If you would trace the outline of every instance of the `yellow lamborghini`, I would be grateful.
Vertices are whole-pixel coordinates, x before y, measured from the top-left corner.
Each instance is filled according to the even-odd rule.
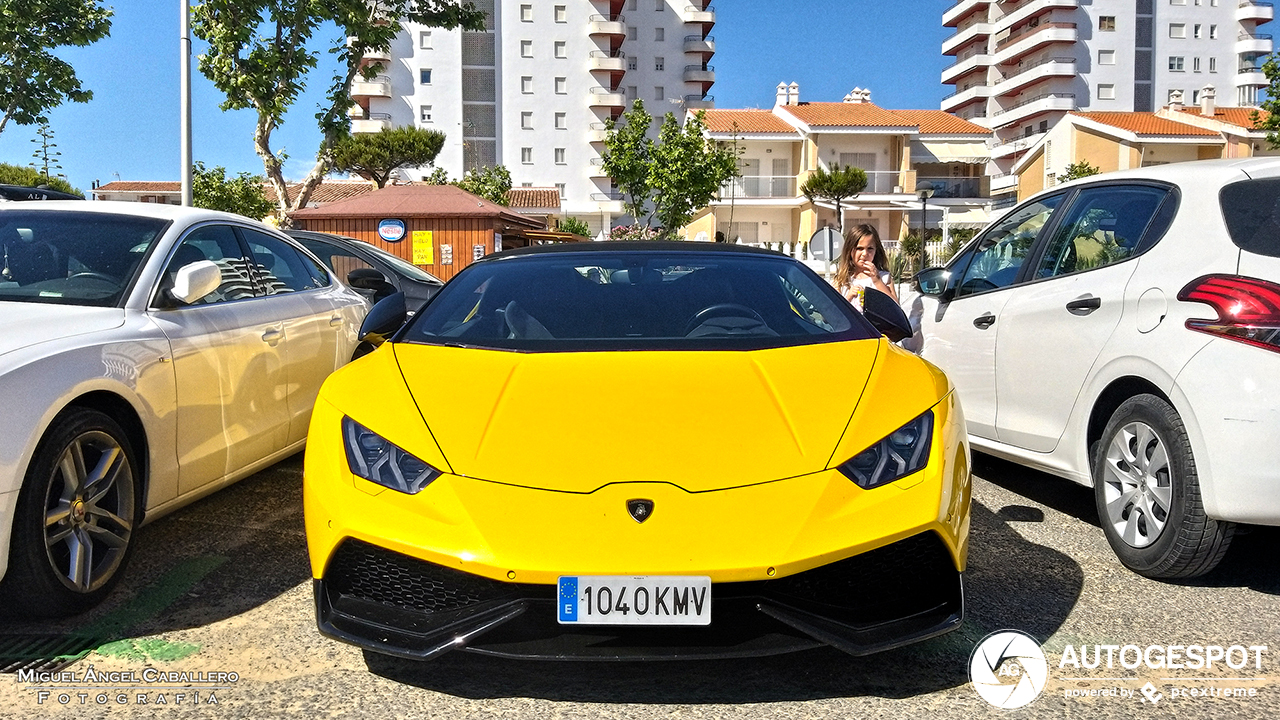
[[[424,660],[455,649],[509,657],[580,659],[715,658],[772,654],[826,645],[863,655],[948,632],[961,624],[970,503],[969,457],[963,416],[943,373],[891,343],[911,329],[890,299],[870,291],[861,314],[803,264],[774,252],[736,246],[666,242],[547,246],[499,253],[466,267],[406,324],[403,302],[392,296],[372,309],[361,335],[383,342],[377,350],[330,376],[314,408],[305,463],[305,516],[319,627],[324,634],[378,652]]]

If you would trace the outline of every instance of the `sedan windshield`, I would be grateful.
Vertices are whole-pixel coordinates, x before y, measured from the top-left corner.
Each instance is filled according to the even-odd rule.
[[[533,351],[701,349],[745,350],[878,337],[878,333],[818,276],[796,261],[771,255],[721,252],[594,251],[512,256],[474,264],[451,281],[401,336],[400,341]]]
[[[116,306],[138,272],[152,244],[168,224],[168,220],[91,212],[55,212],[35,210],[7,210],[0,214],[0,301],[107,306]]]

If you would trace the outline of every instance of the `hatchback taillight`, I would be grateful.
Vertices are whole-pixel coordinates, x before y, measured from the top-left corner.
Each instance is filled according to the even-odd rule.
[[[1217,311],[1219,317],[1212,319],[1190,319],[1186,321],[1186,328],[1230,339],[1274,351],[1280,352],[1280,285],[1259,279],[1227,275],[1209,275],[1194,280],[1178,293],[1178,300],[1209,304]]]

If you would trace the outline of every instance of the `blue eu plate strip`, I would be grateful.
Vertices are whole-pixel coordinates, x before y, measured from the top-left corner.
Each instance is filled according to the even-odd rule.
[[[577,621],[578,593],[578,577],[560,577],[559,582],[559,621],[564,622],[573,622]]]

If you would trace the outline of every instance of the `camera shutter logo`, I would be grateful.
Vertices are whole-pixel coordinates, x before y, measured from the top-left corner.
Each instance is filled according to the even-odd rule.
[[[1048,677],[1048,665],[1039,642],[1027,634],[1013,630],[1001,630],[986,636],[974,649],[969,666],[971,683],[978,695],[992,705],[1002,709],[1014,709],[1027,705],[1040,696]]]

